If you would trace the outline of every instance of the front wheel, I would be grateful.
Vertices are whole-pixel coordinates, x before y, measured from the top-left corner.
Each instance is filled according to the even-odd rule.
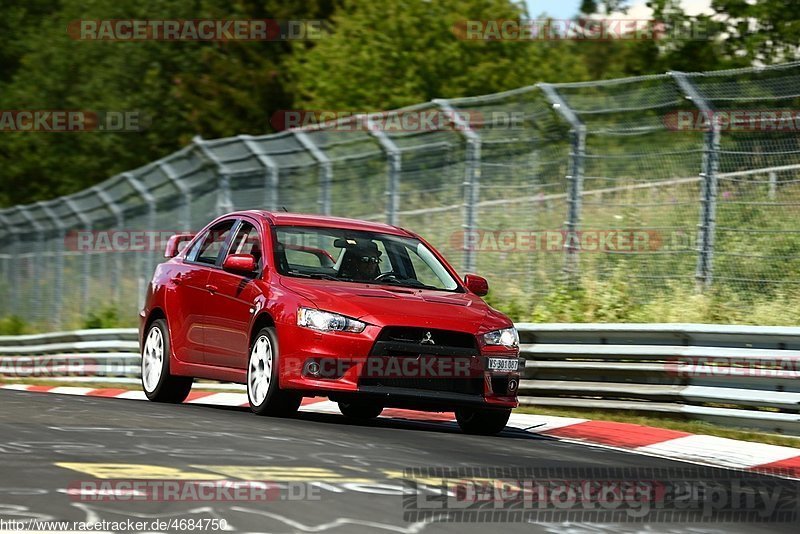
[[[355,402],[339,402],[338,405],[340,410],[343,415],[349,418],[361,420],[367,420],[377,418],[383,410],[383,406],[376,404],[370,404]]]
[[[302,402],[302,396],[279,388],[278,377],[278,348],[277,339],[274,328],[268,327],[260,330],[254,339],[251,348],[247,371],[247,392],[251,410],[258,415],[288,416],[296,412]]]
[[[157,319],[151,323],[145,335],[142,350],[142,362],[141,369],[142,387],[148,399],[155,402],[170,403],[181,403],[187,398],[192,387],[193,379],[189,377],[174,376],[170,374],[170,344],[169,333],[165,319]]]
[[[493,435],[502,431],[505,427],[510,417],[511,409],[493,409],[471,408],[457,409],[455,413],[458,424],[464,433],[480,435]]]

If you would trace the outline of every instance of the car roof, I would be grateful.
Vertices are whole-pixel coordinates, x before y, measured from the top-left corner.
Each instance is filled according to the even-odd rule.
[[[280,226],[300,226],[334,228],[353,230],[369,231],[404,236],[412,236],[413,234],[401,228],[387,224],[356,219],[309,214],[282,212],[274,212],[262,210],[250,210],[231,213],[231,217],[238,214],[256,216],[267,220],[271,225]]]

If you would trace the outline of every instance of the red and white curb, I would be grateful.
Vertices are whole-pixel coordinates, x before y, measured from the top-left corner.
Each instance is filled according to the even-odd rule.
[[[800,449],[731,439],[618,422],[598,421],[576,418],[513,413],[507,426],[517,429],[570,442],[603,447],[704,465],[759,472],[800,479]],[[65,386],[1,385],[1,389],[135,400],[147,400],[142,391],[109,388],[105,389]],[[185,403],[189,404],[248,407],[246,394],[234,392],[191,392]],[[439,423],[452,423],[455,419],[453,413],[434,413],[386,408],[380,417]],[[305,398],[301,407],[301,411],[339,414],[338,404],[321,398]]]

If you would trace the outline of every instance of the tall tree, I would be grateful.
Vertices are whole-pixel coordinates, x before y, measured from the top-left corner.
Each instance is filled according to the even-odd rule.
[[[512,19],[519,20],[523,15],[521,8],[509,0],[410,0],[402,2],[375,2],[371,0],[348,0],[332,18],[332,34],[308,47],[302,47],[288,62],[297,93],[297,103],[310,108],[342,110],[383,110],[421,102],[438,97],[451,97],[481,94],[509,89],[547,80],[562,81],[584,79],[587,75],[575,51],[575,43],[549,41],[467,40],[459,38],[458,25],[468,20],[475,21]]]
[[[48,15],[24,13],[10,9],[23,24],[11,40],[14,54],[3,48],[0,109],[13,110],[57,109],[138,112],[148,127],[140,133],[82,133],[0,132],[0,204],[8,205],[57,196],[83,189],[117,173],[141,166],[186,144],[196,133],[208,138],[269,131],[269,118],[273,111],[291,106],[293,96],[286,88],[284,60],[292,52],[288,42],[175,42],[155,41],[121,42],[75,40],[67,34],[68,22],[83,19],[246,19],[250,18],[295,19],[326,19],[334,9],[334,0],[316,0],[300,5],[288,0],[247,1],[199,0],[176,2],[165,0],[146,0],[121,4],[114,0],[63,0],[59,2],[38,1],[54,11]]]
[[[800,3],[793,0],[759,0],[755,2],[744,0],[713,0],[711,6],[726,33],[726,47],[729,55],[743,58],[748,62],[775,63],[800,59]]]

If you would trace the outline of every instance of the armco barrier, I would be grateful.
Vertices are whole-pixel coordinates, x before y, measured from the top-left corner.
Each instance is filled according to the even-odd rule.
[[[800,328],[685,324],[542,324],[522,323],[517,325],[526,366],[520,392],[522,404],[531,406],[629,410],[672,413],[694,418],[800,436]],[[89,379],[132,380],[139,376],[137,329],[105,329],[18,336],[0,336],[0,376],[30,376],[80,381]]]

